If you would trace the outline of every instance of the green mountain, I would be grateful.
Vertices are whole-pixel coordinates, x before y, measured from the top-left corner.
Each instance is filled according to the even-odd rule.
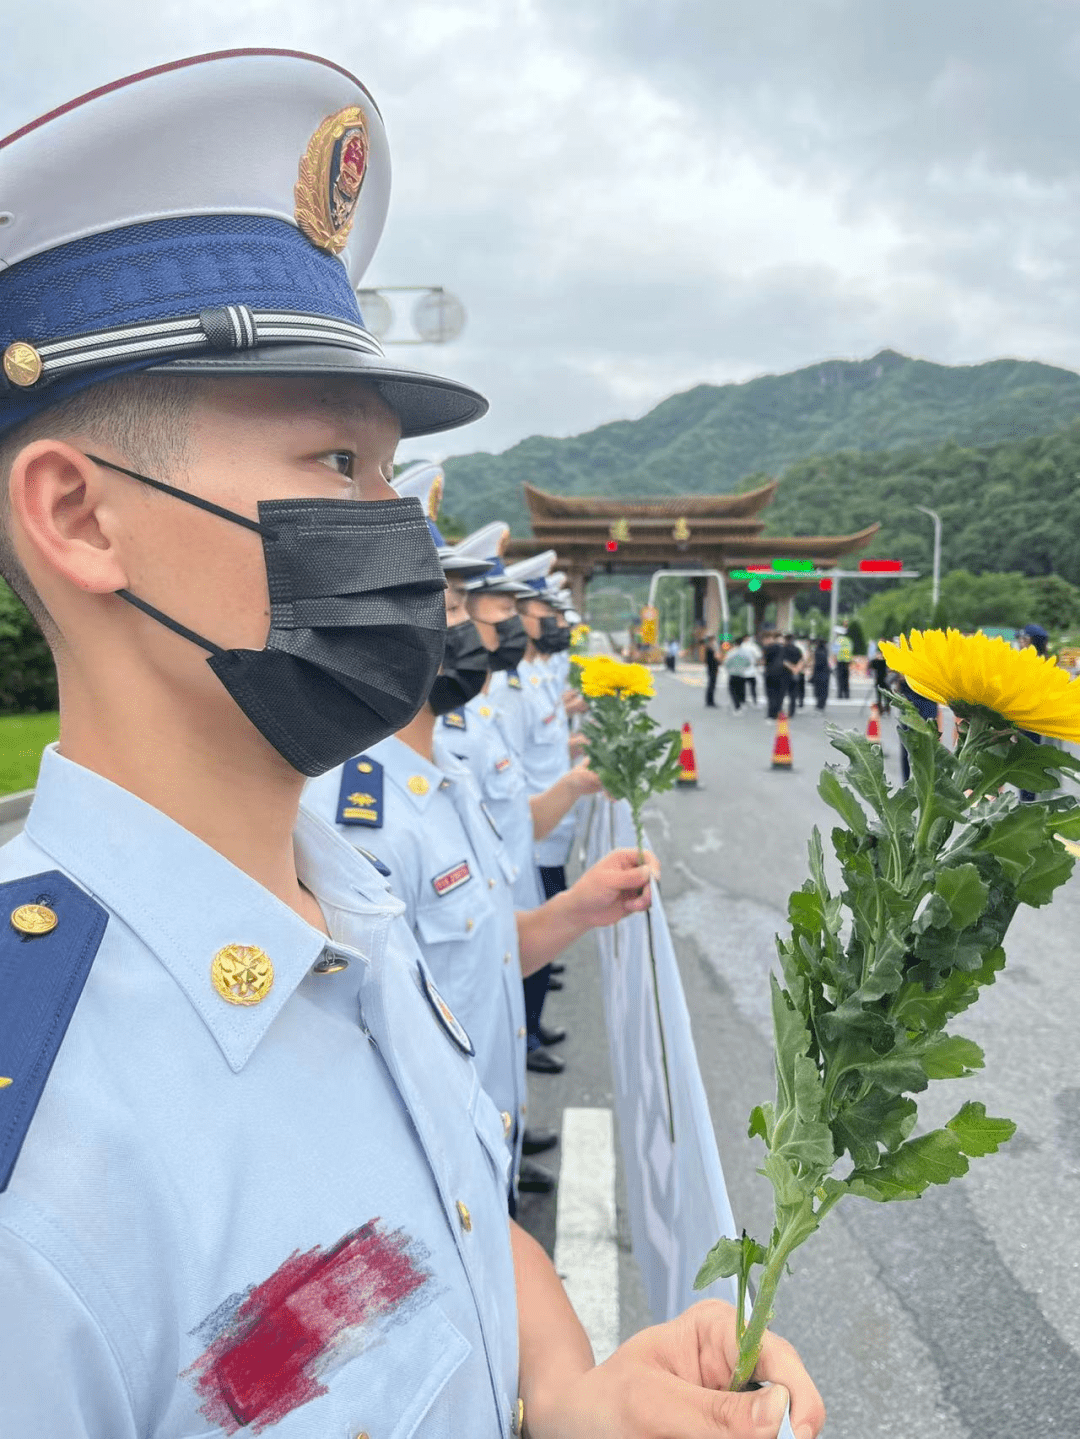
[[[524,480],[559,493],[634,496],[732,492],[747,476],[778,475],[784,479],[768,525],[773,533],[856,529],[868,519],[889,520],[889,505],[908,501],[894,492],[896,475],[883,489],[819,498],[808,459],[847,452],[905,452],[904,466],[914,463],[914,450],[951,444],[964,450],[1050,434],[1080,419],[1080,374],[1033,362],[1004,359],[974,366],[943,366],[885,351],[864,362],[828,361],[788,374],[721,386],[703,385],[669,398],[638,420],[612,423],[578,436],[564,438],[530,437],[500,455],[477,453],[447,459],[447,511],[470,529],[496,517],[509,521],[515,534],[529,533],[520,487]],[[859,462],[849,456],[843,463],[852,481],[875,474],[873,462],[864,477]],[[984,553],[982,567],[1005,568]],[[943,459],[944,473],[964,463]],[[996,543],[1002,531],[989,524]],[[898,534],[912,530],[906,519]]]

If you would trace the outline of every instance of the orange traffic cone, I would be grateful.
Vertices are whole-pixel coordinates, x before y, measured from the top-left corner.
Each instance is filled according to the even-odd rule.
[[[684,723],[682,727],[682,745],[680,753],[680,760],[681,772],[677,781],[678,786],[691,787],[696,787],[698,782],[693,738],[690,723]]]
[[[879,705],[875,701],[871,705],[865,738],[871,743],[881,745],[880,714]]]
[[[772,768],[790,771],[792,767],[792,756],[789,733],[789,720],[782,714],[778,716],[772,755]]]

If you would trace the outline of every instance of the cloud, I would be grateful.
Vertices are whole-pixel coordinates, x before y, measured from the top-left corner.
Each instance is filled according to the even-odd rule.
[[[277,0],[250,3],[45,0],[7,16],[0,65],[0,132],[117,74],[205,49],[264,43],[328,53],[368,82],[386,117],[396,169],[390,219],[368,283],[441,283],[463,299],[470,319],[458,344],[399,352],[419,367],[450,372],[479,386],[493,401],[489,417],[462,433],[406,446],[404,454],[502,448],[531,433],[570,433],[647,409],[673,390],[891,347],[951,363],[1015,353],[1080,367],[1080,289],[1074,260],[1080,228],[1080,12],[1063,0],[915,0],[893,7],[859,0],[663,0],[318,0],[303,8]]]

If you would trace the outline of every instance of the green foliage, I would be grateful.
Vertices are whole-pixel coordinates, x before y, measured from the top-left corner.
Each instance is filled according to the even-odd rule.
[[[867,642],[865,633],[860,620],[856,617],[851,620],[847,627],[847,635],[851,642],[854,655],[867,655]]]
[[[612,799],[625,799],[629,803],[636,828],[640,835],[642,808],[652,794],[671,790],[680,775],[680,732],[672,730],[663,731],[647,710],[645,698],[638,696],[624,697],[605,696],[590,700],[590,711],[583,725],[583,731],[588,741],[589,764]]]
[[[37,625],[22,602],[4,582],[0,579],[0,714],[51,712],[58,708],[57,680],[51,653]]]
[[[1055,836],[1080,834],[1080,804],[1069,798],[1022,805],[1014,785],[1046,791],[1059,785],[1061,771],[1080,775],[1080,760],[1062,751],[1034,744],[987,710],[971,710],[956,754],[938,742],[935,729],[902,699],[898,707],[911,759],[912,779],[899,789],[889,787],[879,746],[830,726],[830,740],[848,763],[825,768],[818,791],[843,822],[830,836],[842,879],[835,893],[826,879],[822,839],[816,828],[810,841],[810,878],[789,899],[790,934],[777,942],[782,981],[772,978],[777,1098],[753,1109],[749,1129],[768,1149],[762,1170],[774,1186],[776,1224],[767,1246],[748,1238],[712,1250],[698,1278],[701,1286],[720,1273],[737,1273],[744,1290],[756,1265],[763,1269],[757,1299],[743,1339],[733,1388],[750,1378],[776,1287],[789,1256],[845,1193],[881,1202],[916,1199],[929,1187],[965,1175],[970,1160],[992,1153],[1015,1132],[1011,1120],[989,1118],[981,1104],[969,1101],[943,1128],[913,1136],[918,1117],[917,1097],[934,1080],[968,1077],[984,1063],[979,1045],[945,1027],[976,1000],[1004,966],[1003,938],[1019,904],[1045,905],[1075,863]]]
[[[954,570],[942,576],[939,606],[935,613],[931,604],[932,581],[929,576],[877,593],[861,607],[860,617],[868,633],[875,637],[891,637],[910,628],[939,627],[975,628],[981,625],[1021,627],[1030,621],[1057,632],[1080,628],[1080,589],[1057,575],[1029,577],[1017,572],[974,574],[965,570]]]
[[[36,784],[42,751],[46,745],[56,740],[59,733],[59,714],[45,713],[7,715],[0,717],[0,794],[9,794],[32,788]]]
[[[1073,477],[1080,469],[1080,428],[1053,436],[1080,417],[1080,377],[1063,369],[1010,359],[966,368],[935,365],[886,351],[864,362],[825,362],[788,374],[717,387],[706,384],[669,398],[637,421],[621,421],[569,438],[531,437],[499,455],[477,453],[451,458],[445,464],[453,509],[471,529],[497,515],[510,523],[515,534],[529,533],[521,484],[526,481],[557,493],[608,496],[723,494],[752,489],[782,474],[777,500],[767,515],[770,534],[846,533],[882,520],[875,552],[897,555],[918,569],[930,568],[932,529],[928,519],[911,508],[919,502],[941,510],[948,563],[978,569],[988,561],[1032,574],[1056,572],[1080,583],[1080,498]]]

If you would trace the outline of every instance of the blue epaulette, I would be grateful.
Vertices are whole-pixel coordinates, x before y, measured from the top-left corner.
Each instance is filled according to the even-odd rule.
[[[6,1188],[55,1059],[97,953],[108,922],[109,912],[59,871],[52,871],[0,884],[0,1056],[0,1193]]]
[[[442,716],[442,723],[444,727],[463,731],[467,729],[467,722],[465,708],[458,708],[448,712]]]
[[[357,845],[358,846],[354,846],[359,854],[365,858],[377,871],[383,877],[390,877],[392,872],[390,868],[376,855],[367,849]]]
[[[381,827],[383,822],[384,769],[382,764],[366,755],[360,755],[345,762],[343,766],[336,819],[337,824]]]

